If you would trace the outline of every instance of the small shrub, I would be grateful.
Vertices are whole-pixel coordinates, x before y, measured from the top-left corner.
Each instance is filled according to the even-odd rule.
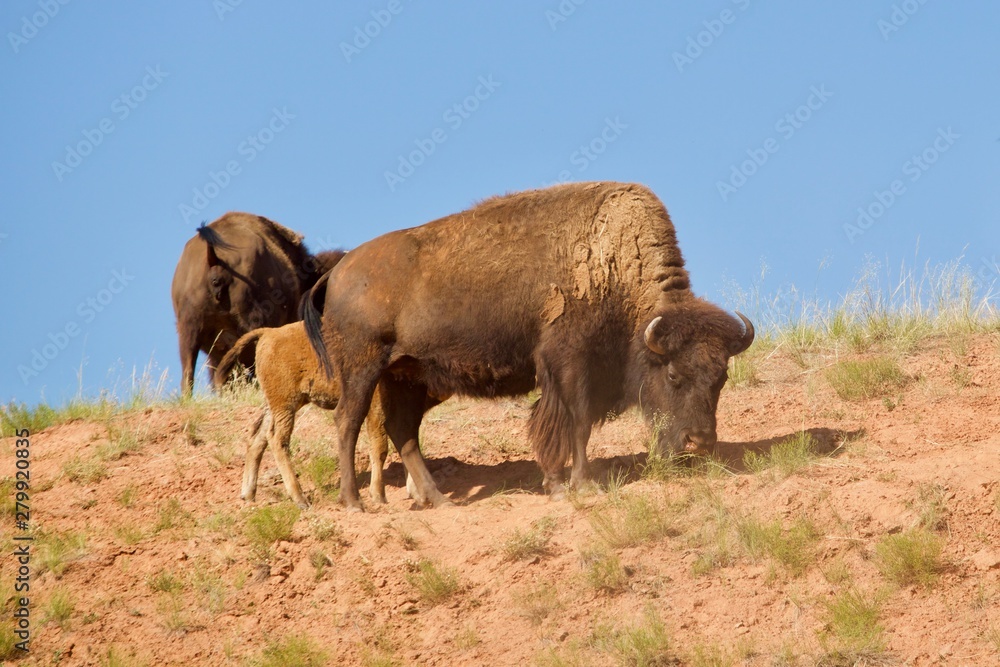
[[[545,517],[533,523],[532,527],[526,531],[516,530],[500,543],[500,551],[505,561],[512,561],[525,560],[546,555],[548,551],[548,544],[554,531],[556,520],[551,517]]]
[[[127,653],[112,644],[107,650],[100,663],[101,667],[145,667],[147,663],[138,659],[134,653]]]
[[[741,386],[754,387],[759,386],[761,382],[758,371],[759,361],[756,356],[750,355],[745,353],[731,358],[732,362],[728,374],[729,378],[728,383],[733,386],[737,387]]]
[[[771,469],[777,469],[784,478],[795,474],[815,461],[818,455],[818,444],[808,432],[802,431],[773,445],[768,452],[759,454],[749,450],[744,453],[743,462],[748,471],[755,474]]]
[[[128,454],[138,452],[144,444],[145,434],[138,431],[124,430],[114,426],[108,426],[108,433],[109,443],[97,447],[97,458],[103,461],[116,461]]]
[[[470,625],[464,628],[456,634],[454,641],[456,648],[462,651],[467,651],[483,642],[480,638],[474,627]]]
[[[107,469],[105,464],[100,460],[96,458],[85,459],[79,456],[74,456],[65,462],[63,466],[63,471],[71,482],[78,482],[84,484],[93,484],[107,477]]]
[[[69,591],[63,588],[56,588],[52,593],[46,604],[44,612],[44,623],[52,622],[59,626],[63,631],[69,629],[69,620],[75,609],[75,603]]]
[[[839,362],[827,371],[826,377],[840,398],[853,401],[885,396],[901,389],[906,383],[906,377],[897,362],[886,357],[877,357],[866,360],[849,360]]]
[[[692,667],[732,667],[737,664],[736,658],[727,650],[717,645],[702,645],[700,644],[695,646],[688,659],[688,664]]]
[[[874,657],[885,651],[884,628],[881,623],[881,603],[878,597],[869,598],[856,589],[851,588],[840,592],[832,600],[825,602],[825,618],[829,635],[834,639],[834,647],[828,651],[819,664],[831,665],[842,664],[848,665],[859,664],[864,657]]]
[[[751,558],[758,559],[766,556],[771,558],[785,566],[795,575],[801,574],[813,560],[813,546],[817,538],[817,530],[808,520],[800,519],[787,531],[782,528],[781,521],[777,519],[766,523],[750,516],[737,522],[737,532],[744,547]]]
[[[146,536],[141,528],[132,523],[122,523],[113,529],[115,537],[123,544],[127,546],[133,545],[139,543]]]
[[[70,563],[82,557],[85,553],[86,539],[82,534],[68,532],[64,533],[41,534],[36,540],[39,568],[39,574],[50,570],[56,579],[60,579]]]
[[[597,647],[615,656],[619,664],[631,667],[655,667],[675,664],[674,658],[670,653],[670,640],[663,622],[652,608],[648,608],[641,622],[620,628],[598,628],[595,632],[594,642]]]
[[[0,519],[4,520],[13,519],[16,515],[16,483],[14,479],[10,477],[5,477],[0,480]]]
[[[597,546],[581,550],[580,556],[584,571],[585,581],[593,588],[599,591],[613,594],[624,590],[628,584],[629,573],[621,564],[620,560],[615,552],[603,546]]]
[[[598,537],[610,548],[621,548],[634,546],[659,539],[670,534],[673,529],[672,520],[673,514],[665,503],[656,503],[647,497],[636,495],[634,496],[620,496],[617,502],[613,500],[601,508],[596,508],[590,514],[588,518]]]
[[[0,404],[0,437],[13,437],[18,430],[27,428],[32,435],[56,423],[58,414],[54,409],[43,403],[29,409],[26,404],[11,402],[4,406]]]
[[[413,572],[407,575],[407,581],[416,588],[422,599],[433,605],[437,604],[449,598],[459,590],[458,573],[453,569],[440,566],[428,559],[422,559],[415,564]]]
[[[124,508],[129,508],[134,505],[136,498],[137,490],[134,485],[130,484],[123,489],[116,497],[116,501]]]
[[[538,626],[555,611],[562,607],[556,588],[549,584],[543,584],[537,587],[512,593],[512,600],[518,608],[519,614],[530,621],[532,625]]]
[[[936,535],[922,528],[915,528],[896,535],[887,535],[876,544],[875,561],[879,570],[886,578],[900,586],[915,584],[920,585],[928,585],[934,581],[942,567],[940,555],[943,548],[943,540]]]
[[[191,526],[194,522],[194,518],[191,513],[183,509],[178,498],[171,498],[160,509],[156,523],[152,532],[157,533],[182,526]]]
[[[170,594],[182,592],[184,586],[183,582],[170,571],[164,570],[148,578],[147,582],[150,589],[155,592],[162,592]]]
[[[339,487],[339,462],[337,457],[320,454],[312,457],[305,466],[306,473],[316,489],[327,495],[334,494]]]
[[[289,503],[282,504],[260,508],[254,511],[246,521],[245,533],[251,544],[251,548],[255,555],[264,560],[270,558],[270,546],[278,541],[287,540],[291,537],[294,525],[300,516],[301,510],[296,505]]]

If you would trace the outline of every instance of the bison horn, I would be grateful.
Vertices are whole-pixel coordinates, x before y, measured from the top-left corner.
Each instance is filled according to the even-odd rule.
[[[755,330],[751,321],[744,315],[738,311],[735,311],[736,315],[739,317],[743,324],[744,330],[743,336],[738,342],[734,344],[734,349],[732,352],[732,356],[738,355],[750,347],[755,337]]]
[[[652,351],[657,354],[665,356],[666,352],[660,345],[656,339],[655,330],[662,319],[662,316],[658,316],[652,320],[645,330],[644,335],[644,341],[647,347]]]

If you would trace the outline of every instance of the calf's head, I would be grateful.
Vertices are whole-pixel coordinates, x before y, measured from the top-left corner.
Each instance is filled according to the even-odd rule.
[[[754,326],[744,315],[737,313],[738,319],[708,302],[696,300],[664,309],[647,325],[643,334],[645,365],[640,401],[648,417],[665,420],[658,425],[658,453],[663,456],[675,452],[705,453],[713,450],[717,441],[716,412],[720,393],[727,379],[728,359],[748,349],[754,338]]]

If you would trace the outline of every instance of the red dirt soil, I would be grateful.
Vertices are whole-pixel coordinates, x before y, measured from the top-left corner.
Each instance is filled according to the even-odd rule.
[[[367,498],[366,475],[359,477],[367,513],[348,513],[309,479],[304,458],[336,449],[330,415],[311,406],[300,413],[294,442],[297,471],[314,506],[300,515],[290,539],[273,545],[270,562],[262,565],[245,533],[246,518],[257,508],[286,501],[270,454],[266,454],[256,504],[239,501],[243,451],[259,407],[214,401],[152,408],[95,422],[77,420],[32,435],[32,523],[46,535],[74,532],[87,540],[58,577],[33,560],[31,651],[17,665],[106,665],[110,645],[148,665],[244,665],[266,646],[294,635],[307,636],[332,665],[630,664],[593,639],[603,628],[639,623],[654,609],[671,640],[667,664],[810,665],[829,653],[836,642],[826,604],[849,585],[880,601],[885,651],[860,658],[857,664],[1000,665],[1000,344],[995,334],[970,336],[960,349],[945,339],[926,341],[920,350],[899,358],[909,384],[889,397],[849,402],[839,399],[823,373],[835,360],[830,354],[808,356],[804,368],[780,348],[759,363],[760,385],[725,388],[719,405],[719,455],[733,466],[723,474],[680,475],[663,482],[641,477],[649,430],[633,411],[596,428],[588,450],[602,484],[623,479],[620,495],[680,498],[691,492],[711,493],[728,512],[781,520],[786,528],[807,517],[819,531],[810,562],[800,574],[732,546],[732,558],[704,571],[694,567],[710,546],[693,538],[705,516],[685,516],[668,536],[615,550],[629,579],[618,592],[600,591],[586,580],[584,552],[598,540],[589,517],[610,502],[600,495],[552,503],[540,492],[540,474],[524,438],[529,400],[450,400],[429,413],[423,428],[424,450],[439,487],[457,506],[414,512],[396,455],[387,471],[389,505],[378,507]],[[929,509],[938,511],[943,567],[929,584],[896,586],[880,574],[874,554],[878,540],[916,526]],[[746,473],[741,462],[745,449],[761,450],[803,429],[813,435],[825,454],[796,474]],[[140,447],[106,464],[107,476],[93,483],[70,480],[63,467],[72,459],[93,460],[109,440],[110,430],[138,434]],[[458,592],[436,605],[423,600],[412,583],[414,564],[425,557],[457,573]],[[521,561],[506,558],[504,541],[548,517],[553,528],[547,550]],[[61,588],[75,604],[67,622],[45,621],[49,598]],[[0,476],[13,476],[14,438],[0,442]],[[523,598],[540,589],[551,604],[533,619]],[[166,571],[182,584],[177,594],[154,590],[153,578]],[[171,500],[179,502],[176,525],[155,530]],[[2,593],[10,593],[14,560],[4,556]],[[366,440],[361,440],[356,464],[367,468]],[[2,537],[5,554],[13,550],[6,525]]]

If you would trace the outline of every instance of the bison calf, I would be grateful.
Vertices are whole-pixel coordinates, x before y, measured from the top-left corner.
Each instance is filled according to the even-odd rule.
[[[325,409],[335,409],[340,394],[337,380],[326,377],[311,349],[302,322],[297,322],[277,328],[258,328],[242,336],[222,359],[213,376],[218,388],[228,379],[236,362],[250,345],[256,344],[255,372],[267,405],[263,414],[257,421],[246,456],[241,493],[241,499],[252,501],[255,497],[259,469],[265,448],[270,445],[289,496],[301,507],[306,508],[309,504],[302,491],[290,461],[289,444],[297,411],[310,403]],[[388,452],[388,441],[385,429],[385,418],[379,400],[374,400],[367,418],[367,429],[369,434],[371,470],[370,494],[373,502],[386,503],[383,468]],[[341,461],[341,465],[353,465],[353,461]]]

